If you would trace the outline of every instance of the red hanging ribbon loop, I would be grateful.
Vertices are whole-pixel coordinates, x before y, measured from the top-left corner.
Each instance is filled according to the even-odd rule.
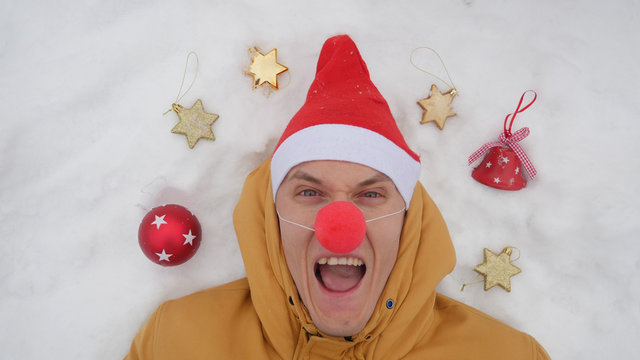
[[[507,139],[513,135],[511,131],[513,123],[517,114],[523,112],[527,109],[536,101],[537,97],[537,93],[532,90],[528,90],[523,93],[521,97],[514,113],[509,114],[505,117],[504,126],[504,134]],[[533,99],[524,107],[521,110],[520,107],[525,97],[528,92],[532,92],[534,95]],[[511,116],[511,120],[507,129],[507,123]]]
[[[518,143],[529,135],[529,131],[528,127],[521,128],[514,133],[511,132],[512,127],[516,114],[523,112],[533,104],[537,98],[536,92],[532,90],[527,90],[522,95],[514,113],[507,115],[504,122],[504,132],[499,137],[498,142],[494,142],[486,143],[471,155],[468,159],[469,166],[482,156],[490,149],[494,147],[509,147],[514,150],[515,153],[522,163],[531,179],[535,178],[537,173],[533,165],[524,151]],[[525,96],[528,92],[532,92],[534,94],[534,98],[524,107],[520,108]],[[507,128],[507,125],[510,116],[511,120]]]

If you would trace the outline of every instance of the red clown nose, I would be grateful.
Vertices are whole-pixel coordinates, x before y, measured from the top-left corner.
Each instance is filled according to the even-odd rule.
[[[328,250],[335,253],[347,253],[357,248],[361,243],[366,233],[366,224],[364,216],[358,207],[349,202],[341,201],[335,201],[322,208],[317,214],[315,222],[315,230],[316,236],[321,245]]]

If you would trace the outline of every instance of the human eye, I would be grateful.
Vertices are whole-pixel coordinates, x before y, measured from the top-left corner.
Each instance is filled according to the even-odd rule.
[[[300,192],[299,195],[303,196],[308,197],[318,196],[318,192],[314,190],[310,189],[305,189]]]
[[[383,188],[378,187],[376,188],[363,189],[360,193],[359,191],[358,197],[367,202],[376,200],[376,203],[381,199],[385,197],[386,192],[387,191]]]

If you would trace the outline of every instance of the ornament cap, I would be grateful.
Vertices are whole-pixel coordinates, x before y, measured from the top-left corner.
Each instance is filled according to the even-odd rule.
[[[172,110],[177,113],[181,112],[184,108],[182,105],[175,103],[173,103],[172,106]]]

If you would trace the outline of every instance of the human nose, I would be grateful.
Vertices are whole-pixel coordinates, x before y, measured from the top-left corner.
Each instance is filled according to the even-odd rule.
[[[314,227],[316,233],[316,237],[322,246],[328,250],[335,253],[347,253],[357,248],[363,240],[366,233],[366,225],[365,218],[362,212],[358,207],[351,203],[346,201],[334,201],[320,209],[317,214]]]

